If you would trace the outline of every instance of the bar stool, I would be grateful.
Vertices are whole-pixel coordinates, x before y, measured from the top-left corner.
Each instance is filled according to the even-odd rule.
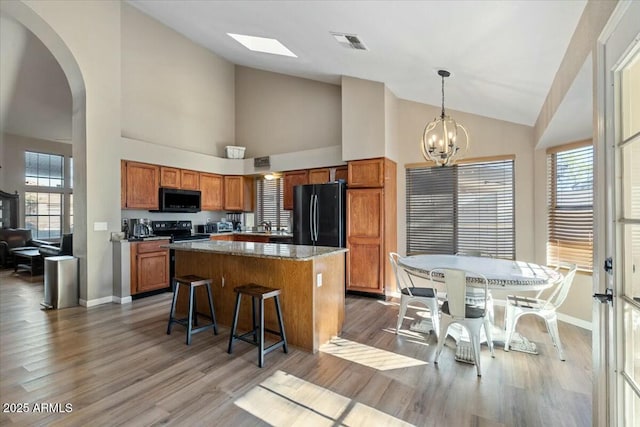
[[[213,304],[211,289],[211,279],[208,279],[193,275],[178,277],[174,277],[173,282],[173,296],[168,325],[166,334],[170,334],[173,323],[181,324],[187,328],[186,344],[191,345],[191,335],[212,328],[216,336],[218,334],[217,325]],[[188,317],[181,319],[175,318],[175,308],[180,285],[189,287],[189,294]],[[207,292],[210,315],[198,313],[197,309],[195,288],[201,286],[205,286]],[[192,327],[198,325],[197,318],[198,314],[211,318],[211,323],[200,327]]]
[[[228,353],[231,355],[233,344],[236,340],[241,340],[254,345],[258,346],[258,364],[261,369],[264,363],[264,356],[279,347],[283,347],[284,353],[288,353],[288,350],[282,316],[279,299],[281,289],[270,288],[254,284],[239,286],[234,289],[237,294],[233,320],[228,349]],[[241,300],[242,295],[252,296],[252,313],[253,329],[243,334],[236,334],[236,331]],[[264,323],[264,301],[269,298],[274,298],[277,317],[280,331],[276,331],[265,328]],[[266,348],[264,344],[264,335],[265,331],[271,333],[280,337],[280,340]],[[259,322],[256,321],[256,301],[259,301],[258,314],[259,318]],[[253,340],[247,337],[252,334]]]

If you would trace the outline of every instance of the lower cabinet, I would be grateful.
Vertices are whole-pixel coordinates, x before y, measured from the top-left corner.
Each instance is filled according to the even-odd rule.
[[[169,266],[169,250],[159,246],[168,244],[170,240],[153,240],[155,241],[136,242],[131,244],[131,295],[170,287]]]
[[[245,242],[269,243],[269,236],[265,235],[264,236],[250,235],[237,235],[237,233],[234,237],[234,241]]]
[[[214,235],[210,236],[210,240],[227,241],[234,241],[234,235],[230,234],[231,235]]]

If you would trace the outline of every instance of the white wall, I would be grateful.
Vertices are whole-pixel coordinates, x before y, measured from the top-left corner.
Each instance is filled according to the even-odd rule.
[[[385,138],[386,134],[385,127],[385,85],[382,83],[342,76],[342,157],[344,161],[381,157],[385,157]]]
[[[122,39],[121,44],[122,66],[122,101],[121,105],[122,127],[122,136],[166,146],[178,147],[191,151],[222,157],[225,145],[233,145],[235,138],[234,65],[149,17],[126,3],[122,3]]]
[[[236,145],[246,147],[245,157],[257,157],[341,145],[341,91],[340,86],[240,66],[236,66]]]

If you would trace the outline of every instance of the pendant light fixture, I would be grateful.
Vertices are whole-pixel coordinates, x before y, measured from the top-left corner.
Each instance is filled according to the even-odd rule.
[[[456,123],[454,119],[449,116],[445,115],[444,100],[444,78],[450,76],[450,72],[443,70],[438,70],[438,74],[442,79],[442,106],[441,115],[426,125],[422,136],[421,149],[426,160],[435,162],[439,166],[450,166],[467,151],[469,142],[469,137],[465,128],[461,125]]]

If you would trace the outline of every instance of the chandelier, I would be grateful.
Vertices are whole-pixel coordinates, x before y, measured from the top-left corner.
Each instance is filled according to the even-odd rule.
[[[467,131],[462,125],[456,123],[454,119],[449,116],[445,115],[444,100],[444,78],[450,76],[450,72],[443,70],[438,70],[438,74],[442,79],[442,106],[441,115],[426,125],[422,136],[421,149],[426,160],[435,162],[439,166],[448,166],[453,164],[455,160],[461,157],[468,148],[469,138]],[[460,141],[458,136],[463,136],[464,140]],[[463,132],[459,133],[458,128]]]

